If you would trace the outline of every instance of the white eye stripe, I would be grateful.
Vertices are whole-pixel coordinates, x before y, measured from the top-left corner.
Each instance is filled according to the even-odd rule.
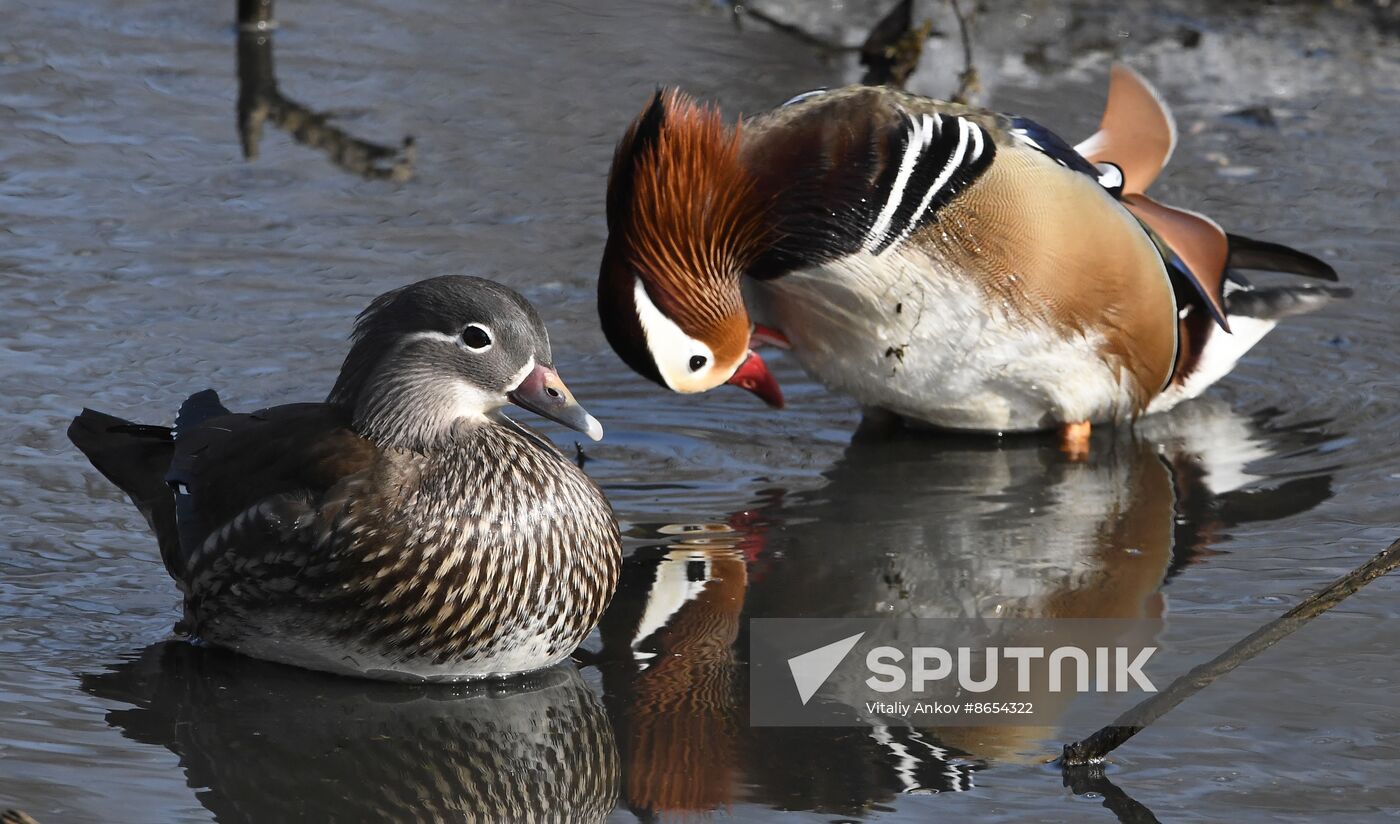
[[[692,338],[658,308],[650,298],[642,281],[639,277],[634,282],[634,303],[647,347],[665,384],[674,391],[700,391],[693,379],[700,373],[689,370],[689,360],[695,356],[705,357],[707,364],[713,364],[714,356],[709,347],[702,342]]]
[[[419,331],[405,335],[400,338],[400,346],[418,340],[434,340],[453,344],[457,344],[461,341],[457,336],[435,331]]]
[[[481,324],[470,324],[469,327],[476,327],[482,329],[493,341],[482,348],[474,348],[467,345],[460,335],[453,335],[441,332],[428,330],[415,332],[402,336],[399,340],[399,345],[405,345],[412,342],[422,340],[432,340],[463,347],[474,353],[483,353],[490,350],[494,345],[494,338],[489,328]]]

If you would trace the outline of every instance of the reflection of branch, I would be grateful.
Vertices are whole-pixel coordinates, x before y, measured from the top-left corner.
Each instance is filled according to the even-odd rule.
[[[399,149],[356,138],[329,123],[330,116],[313,110],[283,96],[277,88],[272,51],[272,0],[238,0],[239,26],[237,57],[239,82],[238,126],[244,157],[250,160],[257,159],[263,124],[268,121],[288,133],[298,142],[326,152],[336,164],[349,171],[369,179],[407,180],[412,176],[415,151],[413,139],[407,136]],[[396,157],[388,166],[378,163]]]
[[[1176,706],[1210,684],[1218,677],[1229,672],[1292,633],[1313,619],[1340,603],[1376,578],[1400,566],[1400,539],[1370,560],[1303,601],[1283,615],[1246,637],[1212,660],[1196,667],[1175,681],[1165,690],[1147,699],[1089,737],[1065,746],[1061,759],[1062,766],[1069,767],[1095,763]]]
[[[860,62],[868,68],[862,82],[867,85],[886,85],[897,88],[904,88],[908,78],[917,67],[925,41],[931,36],[932,20],[926,21],[916,29],[912,22],[913,0],[900,0],[892,10],[874,26],[861,48]]]
[[[912,24],[912,0],[900,0],[872,29],[861,47],[852,47],[820,37],[794,24],[781,20],[738,0],[728,0],[735,25],[739,26],[743,17],[750,17],[829,54],[855,51],[860,53],[860,63],[868,68],[861,82],[867,85],[886,85],[903,89],[908,78],[916,68],[922,54],[924,42],[940,34],[934,32],[932,19],[915,28]],[[957,103],[972,103],[980,87],[980,76],[974,64],[969,16],[964,15],[957,0],[949,0],[958,24],[964,56],[964,69],[959,75],[959,85],[950,100]]]
[[[972,103],[976,94],[980,89],[980,78],[973,61],[972,47],[968,19],[963,14],[957,0],[949,0],[958,23],[964,55],[964,70],[959,76],[959,86],[951,98],[952,102],[968,104]]]
[[[1102,805],[1111,812],[1121,824],[1158,824],[1158,820],[1149,808],[1134,799],[1108,779],[1101,764],[1063,770],[1063,784],[1076,795],[1098,794],[1103,800]]]
[[[246,29],[267,30],[276,26],[273,16],[273,0],[237,0],[237,9],[238,21],[240,29]]]
[[[781,32],[790,35],[803,42],[832,53],[838,53],[858,51],[858,48],[827,40],[811,33],[794,24],[786,22],[765,13],[758,9],[737,0],[730,0],[731,15],[736,26],[740,26],[743,17],[750,17]]]

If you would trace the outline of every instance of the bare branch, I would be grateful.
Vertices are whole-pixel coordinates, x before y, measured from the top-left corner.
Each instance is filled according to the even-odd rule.
[[[1343,601],[1372,581],[1400,566],[1400,539],[1376,556],[1240,641],[1212,660],[1196,667],[1175,681],[1165,690],[1150,697],[1089,737],[1065,746],[1060,761],[1064,768],[1098,763],[1108,754],[1169,711],[1225,674],[1254,657]]]

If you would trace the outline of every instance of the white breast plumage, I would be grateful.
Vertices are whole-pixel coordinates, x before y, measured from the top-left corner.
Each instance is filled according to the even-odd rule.
[[[1063,421],[1122,419],[1134,413],[1125,373],[1106,362],[1093,335],[1065,336],[1007,306],[991,304],[975,284],[950,272],[911,243],[877,254],[861,252],[775,279],[747,283],[747,302],[757,322],[784,330],[802,367],[829,388],[853,395],[863,406],[884,409],[941,427],[1009,431],[1032,430]]]

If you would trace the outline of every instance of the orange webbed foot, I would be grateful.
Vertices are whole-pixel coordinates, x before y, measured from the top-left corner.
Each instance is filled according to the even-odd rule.
[[[1060,428],[1060,451],[1072,462],[1081,462],[1087,460],[1089,453],[1091,430],[1091,423],[1087,421],[1074,422],[1062,424]]]

